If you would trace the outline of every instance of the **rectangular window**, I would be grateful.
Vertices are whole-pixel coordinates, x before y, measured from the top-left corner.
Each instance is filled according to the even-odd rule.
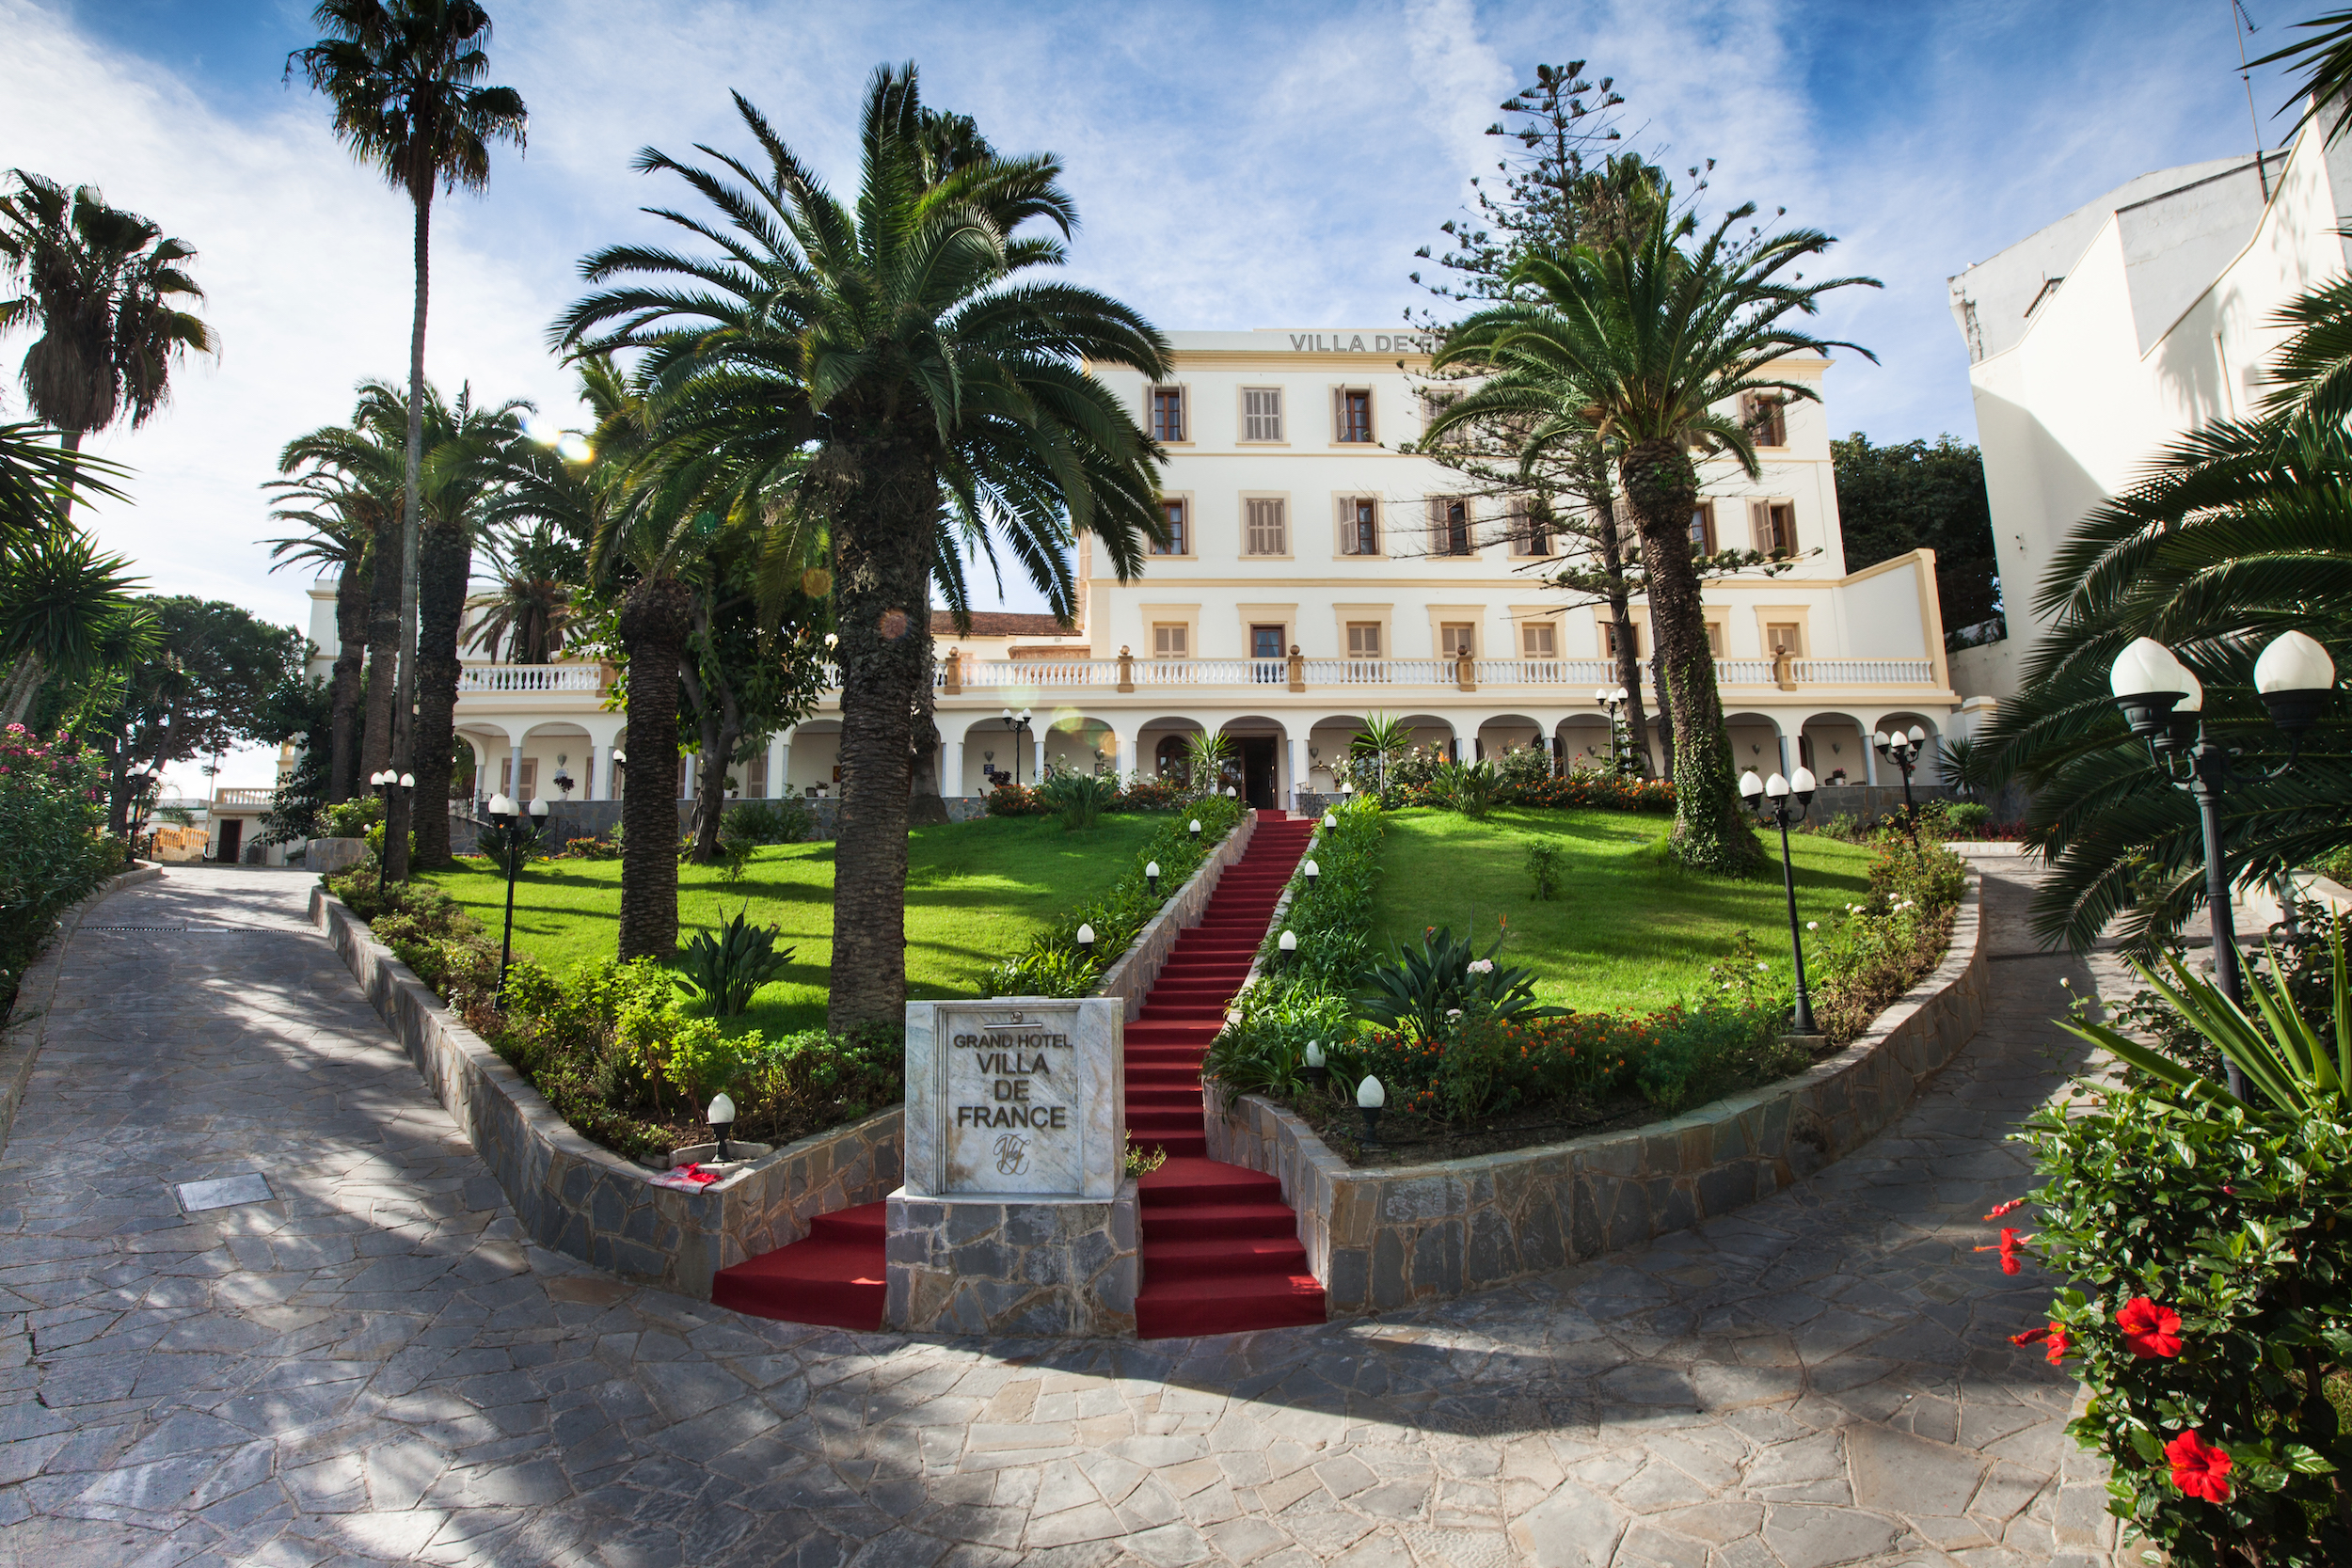
[[[501,770],[501,790],[520,804],[526,804],[537,795],[537,758],[526,757],[521,760],[521,785],[517,791],[514,775],[514,760],[511,755],[502,761]]]
[[[1527,623],[1522,626],[1522,657],[1528,660],[1549,661],[1556,657],[1555,629],[1550,623]]]
[[[1253,556],[1282,556],[1288,553],[1284,502],[1278,499],[1253,499],[1247,501],[1246,554]]]
[[[1787,447],[1786,403],[1782,397],[1762,393],[1742,394],[1740,404],[1740,418],[1757,447],[1783,448]]]
[[[1370,444],[1374,439],[1372,414],[1372,391],[1364,388],[1347,388],[1337,391],[1335,405],[1335,436],[1338,442]]]
[[[1374,498],[1347,498],[1341,502],[1341,551],[1343,555],[1361,556],[1375,556],[1381,553],[1378,524],[1378,503]]]
[[[1612,659],[1619,657],[1618,627],[1613,621],[1605,620],[1601,623],[1605,657]],[[1633,643],[1632,654],[1638,660],[1641,657],[1641,627],[1637,625],[1629,628]]]
[[[1253,659],[1263,660],[1279,659],[1284,657],[1285,626],[1279,625],[1253,625],[1250,628],[1252,654]]]
[[[1548,557],[1552,554],[1552,515],[1548,505],[1538,501],[1520,503],[1513,508],[1513,532],[1515,553],[1529,557]]]
[[[767,784],[767,756],[763,752],[753,755],[746,764],[740,794],[746,799],[766,799],[769,795]]]
[[[1769,556],[1780,557],[1792,556],[1796,553],[1796,533],[1793,504],[1786,501],[1759,501],[1752,503],[1753,529],[1756,549]]]
[[[1765,638],[1768,654],[1775,657],[1785,653],[1793,657],[1803,657],[1801,625],[1796,623],[1768,623],[1765,628]]]
[[[1243,439],[1250,441],[1277,442],[1283,439],[1281,391],[1279,388],[1248,388],[1243,389],[1244,414]]]
[[[1191,553],[1188,532],[1188,503],[1181,499],[1163,499],[1162,505],[1168,531],[1167,544],[1152,543],[1150,553],[1164,556],[1185,556]]]
[[[1465,499],[1436,498],[1432,501],[1434,542],[1435,553],[1447,556],[1469,556],[1471,552],[1470,506]]]
[[[1186,441],[1184,388],[1175,387],[1153,387],[1152,390],[1152,433],[1154,439],[1163,443],[1181,443]]]
[[[1446,658],[1475,657],[1474,624],[1468,623],[1442,623],[1439,627],[1439,644],[1441,657]]]
[[[1706,625],[1707,635],[1711,657],[1722,658],[1726,657],[1726,649],[1724,628],[1721,623],[1709,620]]]
[[[1163,659],[1184,659],[1188,657],[1188,625],[1182,623],[1158,623],[1153,626],[1153,657]]]
[[[1376,661],[1382,657],[1382,628],[1379,623],[1350,623],[1346,625],[1347,655],[1351,660]]]
[[[1694,555],[1711,556],[1718,552],[1714,507],[1711,501],[1700,501],[1693,510],[1690,529],[1690,536]]]

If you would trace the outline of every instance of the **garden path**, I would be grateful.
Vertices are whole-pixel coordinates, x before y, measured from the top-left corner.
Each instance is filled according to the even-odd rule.
[[[1361,1322],[1197,1340],[1055,1344],[927,1340],[777,1324],[615,1281],[523,1240],[501,1194],[302,913],[310,879],[296,874],[185,868],[103,903],[69,943],[36,1077],[0,1161],[0,1564],[228,1563],[772,1564],[1546,1564],[1713,1568],[2096,1563],[2097,1487],[2060,1484],[2070,1384],[2004,1337],[2031,1320],[2043,1291],[1974,1253],[1991,1202],[2018,1191],[2026,1165],[2001,1136],[2058,1087],[2067,1054],[2046,1019],[2082,966],[2025,952],[2017,863],[1985,857],[1998,985],[1988,1027],[1888,1135],[1796,1188],[1691,1232],[1464,1301]],[[183,1213],[169,1184],[261,1171],[269,1200]]]

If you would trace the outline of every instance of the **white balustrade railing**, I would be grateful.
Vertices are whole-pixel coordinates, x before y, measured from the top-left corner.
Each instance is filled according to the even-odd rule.
[[[1772,659],[1731,658],[1715,660],[1718,685],[1770,685],[1774,683],[1774,663]]]
[[[239,786],[219,788],[215,793],[215,804],[224,806],[265,806],[270,804],[275,792],[270,787]]]
[[[1793,678],[1799,682],[1849,685],[1885,684],[1926,684],[1933,680],[1933,666],[1928,659],[1877,659],[1815,658],[1793,660]]]
[[[460,696],[469,693],[598,693],[603,689],[601,666],[591,663],[539,664],[468,663],[461,668],[457,689]]]

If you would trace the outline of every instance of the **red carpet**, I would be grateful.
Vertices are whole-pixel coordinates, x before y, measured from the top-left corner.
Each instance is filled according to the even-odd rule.
[[[1276,1178],[1207,1159],[1200,1069],[1207,1046],[1222,1026],[1227,1005],[1243,982],[1279,899],[1311,835],[1313,823],[1262,810],[1248,851],[1222,877],[1199,925],[1183,932],[1136,1022],[1125,1030],[1126,1115],[1130,1141],[1145,1150],[1164,1147],[1170,1159],[1140,1181],[1143,1282],[1136,1311],[1140,1338],[1168,1338],[1323,1323],[1327,1317],[1324,1290],[1310,1275],[1294,1212],[1284,1202]],[[809,1237],[717,1273],[713,1304],[770,1319],[869,1331],[880,1329],[883,1307],[886,1204],[871,1203],[817,1218]]]
[[[1200,1069],[1208,1045],[1222,1026],[1227,1005],[1243,982],[1279,899],[1311,837],[1314,823],[1262,810],[1249,848],[1223,876],[1198,926],[1185,929],[1125,1037],[1126,1115],[1130,1142],[1144,1150],[1166,1148],[1168,1162],[1140,1180],[1143,1283],[1136,1308],[1139,1338],[1169,1338],[1322,1323],[1327,1317],[1324,1290],[1310,1275],[1294,1212],[1284,1202],[1276,1178],[1207,1159]]]
[[[875,1202],[816,1217],[809,1237],[718,1272],[713,1280],[713,1304],[749,1314],[783,1321],[876,1332],[881,1327],[884,1303],[884,1246],[887,1203]]]

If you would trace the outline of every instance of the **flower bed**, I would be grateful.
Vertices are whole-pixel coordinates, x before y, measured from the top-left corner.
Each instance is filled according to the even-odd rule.
[[[1530,1147],[1597,1129],[1643,1125],[1702,1102],[1804,1071],[1814,1056],[1788,1037],[1790,994],[1759,981],[1759,946],[1742,931],[1698,996],[1644,1015],[1538,1009],[1500,954],[1508,917],[1486,956],[1435,932],[1421,952],[1386,966],[1391,1004],[1415,1015],[1367,1026],[1360,989],[1376,958],[1368,936],[1381,831],[1378,805],[1364,800],[1338,812],[1312,849],[1322,874],[1311,896],[1295,887],[1206,1065],[1229,1098],[1261,1094],[1297,1117],[1351,1162],[1391,1166]],[[1816,1018],[1826,1053],[1844,1048],[1942,958],[1966,882],[1965,865],[1942,847],[1884,833],[1874,842],[1868,897],[1809,939]],[[1377,1147],[1367,1148],[1356,1093],[1365,1077],[1377,1078],[1386,1097]],[[1306,1058],[1311,1041],[1323,1052],[1327,1076],[1318,1086]],[[1295,956],[1279,951],[1280,927],[1296,935]]]
[[[669,971],[651,959],[584,964],[559,979],[526,956],[516,959],[503,1002],[499,997],[499,945],[446,894],[424,883],[393,884],[380,895],[372,867],[326,879],[326,885],[405,964],[584,1138],[633,1159],[655,1160],[708,1137],[699,1109],[723,1087],[739,1106],[734,1136],[779,1146],[857,1119],[904,1098],[899,1041],[879,1035],[846,1039],[816,1029],[770,1038],[755,1033],[725,1034],[715,1019],[696,1016],[682,1004]]]
[[[0,924],[0,1018],[6,1018],[23,974],[44,947],[60,913],[99,887],[125,865],[125,845],[103,832],[103,760],[74,746],[62,733],[50,741],[40,740],[19,723],[0,731],[0,906],[8,914]]]

